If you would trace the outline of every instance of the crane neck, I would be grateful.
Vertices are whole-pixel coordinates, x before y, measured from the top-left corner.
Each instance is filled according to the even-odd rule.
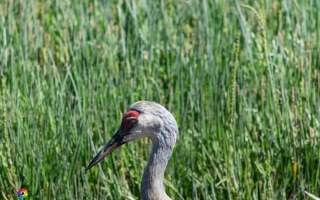
[[[141,189],[141,199],[144,200],[170,200],[170,199],[165,192],[163,184],[164,177],[164,173],[168,162],[172,154],[173,146],[169,145],[164,137],[157,135],[159,136],[150,138],[153,144],[151,154],[147,166],[145,170],[142,178]]]

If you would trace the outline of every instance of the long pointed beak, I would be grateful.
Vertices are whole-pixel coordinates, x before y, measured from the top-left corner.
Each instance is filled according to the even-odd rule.
[[[123,142],[122,140],[124,136],[125,135],[121,132],[123,131],[118,130],[115,134],[110,140],[104,148],[95,156],[87,167],[86,170],[87,170],[94,166],[95,165],[105,157],[111,153],[113,151],[122,145],[126,143],[127,142]]]

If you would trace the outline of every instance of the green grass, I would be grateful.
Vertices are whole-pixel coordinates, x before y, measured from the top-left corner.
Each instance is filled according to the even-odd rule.
[[[16,192],[19,188],[26,188],[29,193],[28,199],[138,199],[142,174],[147,162],[152,143],[146,139],[124,145],[87,172],[85,168],[93,157],[107,142],[119,127],[122,115],[134,101],[145,100],[158,102],[172,112],[179,126],[179,137],[165,175],[165,187],[168,195],[174,199],[306,199],[304,191],[320,196],[320,39],[320,0],[282,1],[224,0],[200,1],[150,1],[144,0],[76,1],[58,0],[54,1],[36,0],[0,0],[0,72],[5,78],[5,86],[2,86],[0,136],[0,199],[17,199]],[[237,71],[234,75],[237,34],[241,34]],[[253,7],[257,13],[245,7],[241,4]],[[298,168],[294,174],[294,162]],[[4,128],[9,132],[6,138]]]

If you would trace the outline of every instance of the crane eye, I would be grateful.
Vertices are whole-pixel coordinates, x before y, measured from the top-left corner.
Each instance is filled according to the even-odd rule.
[[[137,122],[137,120],[135,119],[130,119],[129,122],[131,125],[135,125]]]

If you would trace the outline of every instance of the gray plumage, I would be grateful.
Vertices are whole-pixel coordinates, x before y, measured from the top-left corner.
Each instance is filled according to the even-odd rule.
[[[113,137],[106,146],[91,162],[87,168],[89,169],[114,150],[123,144],[132,141],[142,138],[147,137],[151,139],[153,144],[151,154],[146,168],[143,174],[141,185],[141,190],[140,192],[142,200],[168,200],[170,199],[165,192],[163,184],[164,174],[167,164],[172,154],[178,132],[178,127],[176,121],[170,112],[162,106],[154,102],[140,101],[131,105],[131,106],[128,112],[139,112],[136,124],[132,125],[134,123],[129,120],[135,120],[135,113],[132,115],[124,116],[120,129]]]

